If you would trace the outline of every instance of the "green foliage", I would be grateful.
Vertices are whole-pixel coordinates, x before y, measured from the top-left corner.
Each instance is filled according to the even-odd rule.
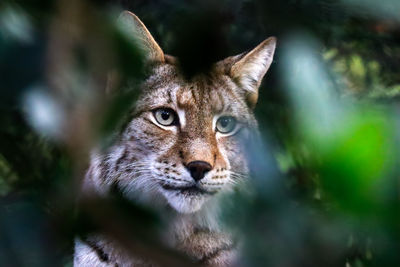
[[[263,132],[264,148],[259,144],[249,146],[253,173],[248,191],[238,191],[234,197],[226,200],[223,218],[227,225],[243,239],[243,255],[240,266],[396,266],[400,265],[399,248],[399,164],[400,130],[397,117],[400,92],[400,61],[399,6],[397,1],[322,0],[280,1],[155,1],[43,1],[35,3],[26,1],[7,0],[0,3],[0,216],[0,266],[70,266],[74,236],[102,229],[120,239],[130,249],[151,255],[170,266],[186,265],[189,261],[155,241],[153,233],[164,226],[154,211],[127,202],[122,198],[80,200],[80,212],[76,207],[79,183],[85,172],[91,148],[97,145],[107,147],[127,120],[138,93],[137,83],[146,75],[142,52],[115,22],[121,9],[130,9],[142,19],[167,53],[177,55],[187,76],[206,71],[217,60],[249,49],[270,35],[278,36],[278,47],[274,62],[263,83],[256,112]],[[43,118],[52,131],[36,126]],[[110,70],[119,74],[109,79]]]

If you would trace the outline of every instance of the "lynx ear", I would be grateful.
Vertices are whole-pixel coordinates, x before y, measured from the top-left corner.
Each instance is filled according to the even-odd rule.
[[[147,59],[150,61],[160,62],[164,62],[165,60],[164,54],[162,50],[140,19],[134,14],[128,11],[123,11],[120,16],[118,20],[123,29],[129,32],[147,55]]]
[[[254,108],[257,102],[258,96],[258,89],[261,83],[263,77],[269,68],[272,62],[276,44],[276,37],[270,37],[262,42],[255,48],[249,52],[243,55],[239,56],[239,58],[232,66],[230,70],[230,75],[237,84],[244,90],[246,95],[247,101],[250,107]]]

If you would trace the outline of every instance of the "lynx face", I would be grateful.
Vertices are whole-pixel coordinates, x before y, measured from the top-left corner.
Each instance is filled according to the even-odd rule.
[[[125,130],[121,144],[121,152],[117,160],[119,172],[118,184],[127,191],[141,187],[143,194],[162,195],[169,204],[179,212],[187,213],[197,211],[207,199],[212,197],[220,191],[230,189],[247,171],[242,144],[243,139],[248,135],[249,128],[255,128],[255,120],[239,89],[229,76],[218,74],[198,77],[189,82],[180,77],[174,65],[162,64],[155,68],[154,73],[143,87],[143,94],[137,104],[136,115]]]
[[[135,107],[133,118],[124,130],[118,143],[109,150],[107,155],[94,155],[86,180],[87,184],[93,184],[98,192],[106,192],[111,185],[115,186],[127,196],[153,203],[163,203],[170,206],[180,213],[192,213],[198,211],[206,201],[213,198],[221,192],[230,190],[245,177],[248,171],[243,145],[257,126],[252,110],[256,104],[259,84],[271,64],[275,46],[275,38],[267,39],[249,53],[228,58],[216,64],[210,73],[200,75],[186,81],[170,56],[166,56],[137,17],[127,11],[122,17],[122,21],[126,28],[138,36],[153,66],[150,77],[143,83],[141,95]]]

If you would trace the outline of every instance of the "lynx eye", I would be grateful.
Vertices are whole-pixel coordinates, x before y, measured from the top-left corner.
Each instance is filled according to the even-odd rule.
[[[216,130],[221,133],[226,134],[230,133],[235,130],[237,123],[236,119],[234,117],[230,116],[223,116],[219,118],[216,123]]]
[[[172,109],[166,108],[160,108],[153,111],[153,114],[155,118],[158,123],[164,126],[168,126],[177,125],[178,121],[178,118],[176,114]]]

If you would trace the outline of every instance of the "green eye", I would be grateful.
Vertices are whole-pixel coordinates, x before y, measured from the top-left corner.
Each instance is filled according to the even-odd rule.
[[[160,108],[153,111],[153,114],[155,118],[158,123],[164,126],[168,126],[177,125],[178,121],[178,118],[176,114],[172,109],[166,108]]]
[[[219,118],[216,123],[216,130],[221,133],[226,134],[231,132],[235,130],[237,123],[236,119],[234,117],[228,116],[223,116]]]

